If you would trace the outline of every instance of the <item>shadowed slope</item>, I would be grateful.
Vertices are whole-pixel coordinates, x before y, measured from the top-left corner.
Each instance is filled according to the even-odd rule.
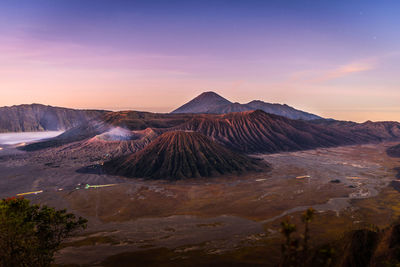
[[[28,145],[24,149],[30,151],[59,146],[75,142],[89,139],[118,127],[133,131],[143,130],[149,128],[153,129],[158,134],[172,130],[197,131],[230,148],[235,150],[249,153],[258,152],[262,153],[267,152],[271,153],[285,151],[293,151],[323,147],[360,144],[374,142],[400,140],[400,124],[396,122],[368,122],[360,124],[351,122],[343,122],[324,120],[308,121],[288,119],[284,117],[267,113],[257,110],[219,115],[215,114],[162,114],[132,111],[127,111],[107,113],[98,120],[92,121],[71,129],[59,136],[49,140]]]
[[[218,107],[208,110],[207,114],[208,113],[215,114],[225,114],[235,112],[242,112],[251,110],[252,109],[248,107],[239,103],[232,103],[227,105],[219,106]]]
[[[120,111],[118,112],[108,113],[101,118],[103,122],[109,125],[119,127],[125,128],[131,130],[143,130],[147,128],[170,128],[183,123],[193,116],[189,114],[169,114],[157,113],[134,111]]]
[[[72,159],[76,159],[82,162],[103,162],[110,159],[134,153],[142,149],[158,136],[160,134],[149,128],[144,130],[135,131],[131,131],[121,128],[115,127],[108,131],[88,139],[74,142],[42,151],[40,152],[42,156],[51,156],[54,160]]]
[[[200,115],[193,118],[186,123],[176,128],[183,130],[188,130],[200,132],[225,145],[235,150],[249,153],[256,152],[269,152],[292,151],[322,147],[327,147],[354,143],[356,140],[339,131],[333,130],[315,125],[302,121],[292,120],[279,116],[266,113],[260,110],[234,113],[223,115]]]
[[[84,140],[95,136],[110,130],[110,126],[100,121],[90,121],[86,123],[73,128],[69,130],[54,138],[48,140],[30,144],[20,148],[21,150],[30,151],[35,151],[44,149],[48,148],[59,147],[71,143]]]
[[[386,151],[389,156],[394,157],[400,157],[400,144],[395,146],[394,146],[387,149],[387,151]]]
[[[197,113],[220,114],[224,114],[234,112],[239,112],[255,110],[262,110],[268,113],[286,117],[292,119],[313,120],[318,119],[322,119],[319,116],[296,109],[285,104],[273,104],[264,102],[259,100],[255,100],[248,103],[247,104],[233,103],[213,92],[204,92],[189,102],[185,104],[179,108],[170,113]]]
[[[244,105],[250,110],[262,110],[267,113],[274,114],[292,119],[311,120],[320,119],[322,118],[318,116],[304,111],[298,110],[292,107],[285,104],[276,104],[268,103],[258,100],[254,100]]]
[[[356,136],[360,139],[362,138],[377,142],[384,141],[398,140],[400,137],[400,122],[389,121],[377,122],[368,121],[363,123],[359,123],[348,121],[324,120],[315,120],[311,123],[318,125],[326,127],[333,129],[345,131],[350,135]]]
[[[0,132],[18,132],[41,131],[46,131],[65,130],[71,128],[95,118],[96,118],[106,113],[108,111],[96,110],[81,110],[48,106],[37,104],[33,104],[29,105],[22,105],[7,107],[0,107]]]
[[[172,112],[173,113],[213,113],[209,111],[219,107],[227,105],[232,104],[231,102],[217,94],[213,92],[204,92],[189,102],[180,107]]]
[[[202,134],[194,132],[173,131],[162,134],[144,149],[132,155],[107,162],[104,166],[106,171],[113,174],[130,177],[140,177],[158,179],[167,179],[174,180],[195,177],[205,177],[225,174],[228,173],[239,173],[247,171],[257,171],[267,167],[267,163],[242,155],[238,154],[214,142]]]
[[[79,141],[87,140],[101,134],[111,131],[117,127],[127,129],[127,130],[138,131],[150,128],[158,128],[163,129],[172,127],[183,123],[193,116],[192,115],[186,114],[160,114],[147,112],[131,111],[122,111],[118,112],[111,112],[102,116],[97,120],[93,120],[73,128],[54,138],[48,140],[27,145],[21,149],[28,151],[34,151],[49,148],[59,147],[68,144]]]

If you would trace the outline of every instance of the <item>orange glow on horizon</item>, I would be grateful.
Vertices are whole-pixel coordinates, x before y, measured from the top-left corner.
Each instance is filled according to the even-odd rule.
[[[329,118],[361,122],[365,121],[400,120],[400,110],[391,108],[397,105],[400,93],[395,82],[387,83],[379,79],[381,68],[390,63],[398,54],[353,61],[320,70],[290,70],[291,65],[287,65],[287,69],[274,69],[270,66],[256,65],[257,71],[262,71],[265,67],[265,72],[272,74],[265,77],[252,75],[234,65],[232,70],[225,69],[228,62],[216,62],[214,67],[218,70],[215,74],[204,70],[208,67],[207,62],[196,56],[184,59],[178,56],[135,54],[127,55],[100,49],[92,49],[78,45],[40,43],[31,47],[15,41],[7,40],[0,44],[0,50],[7,52],[0,54],[0,106],[37,103],[74,108],[121,110],[130,109],[157,112],[169,112],[182,105],[204,91],[214,91],[233,102],[247,103],[252,100],[260,100],[272,103],[284,103],[299,109]],[[278,76],[271,75],[276,71],[280,72]],[[200,67],[193,68],[195,61]],[[50,45],[50,49],[42,48]]]

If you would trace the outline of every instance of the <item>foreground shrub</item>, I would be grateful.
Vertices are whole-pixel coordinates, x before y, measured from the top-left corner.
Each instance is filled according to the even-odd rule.
[[[32,205],[29,200],[21,198],[9,198],[0,201],[0,266],[16,266],[49,266],[54,258],[54,254],[58,249],[62,241],[73,234],[76,230],[86,228],[87,220],[80,217],[78,218],[73,214],[69,213],[65,210],[57,210],[46,206]]]

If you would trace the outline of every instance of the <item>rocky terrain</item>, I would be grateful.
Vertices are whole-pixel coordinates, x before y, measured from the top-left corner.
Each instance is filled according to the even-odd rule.
[[[155,129],[154,131],[159,132],[174,126],[180,125],[189,119],[192,115],[184,114],[162,114],[146,112],[130,111],[122,111],[120,112],[112,112],[105,114],[97,119],[84,123],[69,130],[57,137],[47,141],[29,144],[22,149],[28,151],[35,151],[50,148],[58,147],[80,141],[88,141],[92,138],[112,130],[116,127],[133,131],[139,131],[147,129]]]
[[[124,128],[131,130],[142,130],[148,128],[158,128],[163,129],[168,128],[179,125],[183,123],[194,115],[188,114],[171,114],[157,113],[134,111],[121,111],[105,114],[101,119],[101,121],[107,124],[112,126],[116,126]]]
[[[174,131],[170,131],[163,134],[157,138],[141,151],[131,155],[115,159],[105,163],[104,168],[109,173],[129,177],[178,180],[188,178],[216,176],[224,174],[257,171],[268,168],[267,164],[261,161],[231,151],[200,133],[194,132]]]
[[[387,153],[389,156],[396,157],[400,157],[400,144],[395,146],[394,146],[387,149]]]
[[[399,193],[389,185],[395,177],[394,167],[398,166],[398,159],[389,157],[384,151],[397,143],[382,143],[260,155],[272,167],[266,172],[246,172],[239,176],[234,173],[216,177],[189,179],[174,181],[147,179],[131,179],[102,173],[76,172],[87,164],[79,159],[73,161],[63,157],[59,159],[45,150],[34,152],[17,152],[11,147],[4,147],[2,153],[19,153],[12,157],[0,157],[0,197],[7,197],[26,192],[41,191],[44,192],[25,196],[36,203],[65,208],[90,220],[89,228],[80,235],[66,242],[57,257],[56,264],[64,265],[101,266],[146,266],[158,266],[165,262],[173,266],[194,265],[209,266],[213,264],[241,266],[276,266],[280,257],[280,246],[283,241],[279,232],[280,222],[288,216],[301,219],[299,213],[311,206],[319,212],[311,225],[313,248],[337,239],[350,229],[361,229],[368,223],[376,224],[383,229],[387,224],[400,215]],[[130,135],[126,130],[117,129],[97,136],[101,140],[127,139]],[[299,235],[302,231],[301,222],[295,222],[299,227]],[[96,185],[110,185],[96,189]],[[93,186],[86,189],[86,184]]]
[[[262,161],[252,159],[242,153],[233,152],[221,141],[216,140],[217,136],[235,137],[259,131],[296,141],[292,133],[307,131],[318,140],[321,128],[336,133],[330,137],[349,135],[354,143],[357,138],[366,138],[368,134],[345,132],[346,127],[332,128],[289,119],[259,111],[248,111],[221,115],[209,114],[180,115],[127,112],[117,112],[105,115],[108,121],[98,120],[90,125],[76,127],[65,132],[64,136],[85,136],[82,140],[32,152],[19,151],[14,145],[2,146],[0,153],[0,197],[8,197],[27,192],[41,192],[25,196],[37,203],[64,208],[89,219],[90,224],[88,230],[65,243],[56,260],[56,264],[90,266],[132,266],[158,266],[162,263],[178,266],[194,264],[205,265],[275,266],[279,262],[282,239],[279,230],[281,221],[287,216],[300,217],[299,213],[311,206],[319,212],[311,226],[313,249],[342,237],[348,229],[361,229],[367,224],[376,224],[382,229],[400,215],[399,192],[395,189],[398,160],[387,155],[385,151],[399,142],[377,143],[291,152],[258,154]],[[101,164],[112,159],[133,159],[121,170],[130,171],[127,166],[149,166],[136,171],[145,178],[126,179],[123,172],[114,176],[102,171]],[[366,240],[358,237],[343,240],[335,248],[338,253],[335,262],[354,262],[349,254]],[[212,124],[209,138],[200,132],[178,129],[191,121],[205,118]],[[392,249],[377,250],[387,242],[378,241],[373,251],[391,259]],[[219,134],[212,138],[212,133],[225,127],[225,121],[233,133]],[[196,170],[211,170],[212,177],[202,178],[202,173]],[[369,262],[379,258],[368,258],[362,246],[359,254]],[[188,177],[199,172],[195,179],[171,180],[179,177]],[[392,235],[377,235],[383,239]],[[279,130],[280,125],[286,130]]]
[[[274,104],[268,103],[258,100],[254,100],[244,105],[250,109],[251,110],[257,110],[257,109],[265,111],[265,112],[282,116],[292,119],[310,120],[321,119],[321,117],[304,111],[298,110],[285,104]]]
[[[385,140],[395,140],[400,138],[400,122],[390,121],[376,122],[368,121],[363,123],[359,123],[348,121],[324,120],[315,120],[310,122],[319,126],[329,127],[333,129],[348,131],[346,132],[351,135],[357,136],[359,138],[365,138],[370,140],[374,140],[378,142]]]
[[[77,159],[84,163],[88,164],[93,162],[102,163],[113,158],[131,154],[140,150],[146,146],[159,135],[159,133],[150,128],[143,130],[132,131],[118,127],[113,127],[102,133],[86,139],[69,143],[49,149],[40,150],[41,157],[47,157],[51,156],[59,161]],[[29,147],[34,147],[33,144]]]
[[[255,111],[251,111],[232,113],[221,115],[199,115],[194,117],[185,123],[176,128],[184,130],[188,130],[200,132],[235,150],[248,153],[265,152],[291,151],[323,147],[351,144],[358,142],[354,136],[348,135],[342,131],[318,126],[299,120],[291,120],[284,117],[266,113],[260,110]]]
[[[189,102],[180,107],[171,113],[200,113],[223,114],[234,112],[239,112],[255,110],[262,110],[268,113],[283,116],[292,119],[311,120],[318,119],[322,119],[319,116],[309,113],[295,109],[285,104],[273,104],[264,102],[259,100],[255,100],[248,103],[247,104],[233,103],[217,94],[214,92],[204,92]]]
[[[132,111],[112,112],[106,114],[95,120],[90,121],[73,128],[54,138],[45,141],[33,143],[20,148],[27,151],[34,151],[48,149],[52,150],[45,152],[69,158],[80,158],[84,157],[90,161],[100,160],[104,161],[108,157],[115,157],[133,153],[142,149],[159,135],[169,131],[193,131],[201,133],[222,145],[237,152],[244,153],[275,153],[285,151],[295,151],[325,147],[371,143],[400,140],[400,124],[395,122],[369,122],[360,124],[350,122],[328,121],[315,121],[293,120],[280,116],[266,113],[260,110],[253,111],[237,112],[226,114],[162,114]]]
[[[37,104],[31,104],[29,105],[22,105],[7,107],[0,107],[0,132],[24,132],[47,131],[56,131],[69,129],[85,122],[87,122],[104,114],[108,111],[98,110],[80,110],[48,106]]]

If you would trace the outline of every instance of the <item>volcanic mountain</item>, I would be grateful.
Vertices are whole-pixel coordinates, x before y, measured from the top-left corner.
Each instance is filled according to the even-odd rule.
[[[80,110],[56,107],[42,105],[40,104],[32,104],[28,105],[22,105],[7,107],[0,107],[0,132],[18,132],[41,131],[47,131],[66,130],[98,117],[106,113],[108,111],[98,110]]]
[[[150,128],[143,130],[132,131],[118,127],[111,127],[108,131],[83,140],[77,141],[54,147],[46,150],[40,151],[40,157],[44,156],[45,157],[51,156],[56,161],[61,161],[65,159],[68,159],[82,163],[90,163],[97,162],[101,163],[110,159],[131,154],[140,150],[147,146],[151,141],[158,137],[160,133]]]
[[[107,173],[129,177],[138,177],[156,179],[164,179],[175,180],[196,177],[206,177],[220,175],[230,173],[240,173],[248,171],[258,171],[268,168],[268,165],[260,160],[254,159],[247,156],[238,154],[213,141],[200,133],[195,132],[175,131],[171,131],[163,134],[157,138],[142,150],[129,156],[119,158],[108,162],[103,165]]]
[[[210,92],[205,92],[201,94],[195,98],[172,112],[173,113],[210,113],[210,109],[211,110],[221,107],[222,106],[233,104],[231,102],[219,95],[214,92],[208,91]]]
[[[179,108],[171,112],[174,113],[201,113],[220,114],[224,114],[234,112],[239,112],[255,110],[262,110],[268,113],[282,116],[293,119],[309,120],[322,119],[319,116],[309,113],[295,109],[285,104],[273,104],[264,102],[259,100],[255,100],[248,103],[247,104],[233,103],[222,97],[214,92],[204,92],[189,102],[185,104]]]
[[[23,149],[29,151],[34,151],[49,148],[59,147],[68,144],[79,141],[88,140],[102,134],[112,130],[116,127],[133,131],[141,131],[149,128],[162,130],[179,125],[183,123],[193,116],[189,114],[160,114],[147,112],[131,111],[122,111],[118,112],[113,112],[107,113],[95,120],[89,121],[73,128],[56,137],[46,141],[30,144],[22,148]]]
[[[266,113],[260,110],[255,111],[251,111],[232,113],[221,115],[210,115],[204,114],[196,116],[175,129],[194,131],[199,132],[228,147],[234,150],[249,153],[264,152],[294,151],[321,147],[327,147],[357,143],[358,142],[367,140],[358,140],[353,136],[348,136],[346,132],[319,126],[304,121],[288,119],[284,117]]]
[[[284,151],[294,151],[324,147],[379,142],[388,140],[392,141],[400,139],[400,124],[395,122],[367,122],[362,124],[351,122],[342,122],[330,120],[315,120],[311,121],[293,120],[280,116],[266,113],[260,110],[223,114],[162,114],[132,111],[112,112],[106,114],[97,119],[73,128],[59,136],[49,140],[28,145],[22,149],[30,151],[62,146],[73,143],[80,146],[96,143],[96,151],[101,149],[100,143],[107,150],[106,154],[120,155],[120,151],[128,153],[134,150],[122,149],[126,145],[135,147],[134,152],[143,146],[137,146],[136,138],[133,145],[129,140],[124,140],[124,136],[117,136],[119,140],[105,140],[99,136],[116,128],[125,129],[131,131],[141,131],[147,128],[155,132],[150,141],[164,132],[178,130],[200,132],[223,145],[239,152],[252,153],[272,153]],[[112,148],[118,148],[116,153],[110,153]]]

